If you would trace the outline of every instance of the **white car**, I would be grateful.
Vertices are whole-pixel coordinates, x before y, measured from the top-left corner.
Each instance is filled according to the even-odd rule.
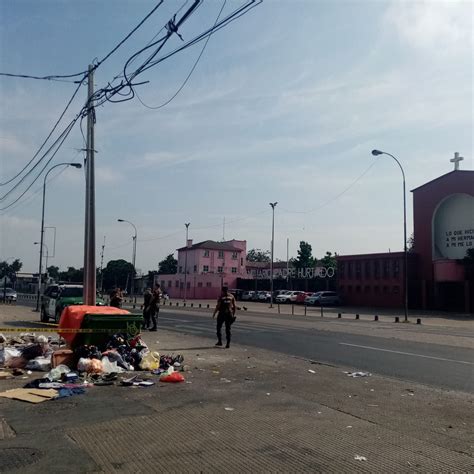
[[[321,291],[305,298],[305,304],[310,305],[340,305],[341,301],[339,296],[336,292],[328,291]]]
[[[245,291],[242,295],[241,299],[245,301],[246,300],[252,300],[254,297],[255,292],[253,291]]]
[[[270,302],[271,298],[271,293],[266,291],[259,291],[257,297],[258,301],[266,301]]]
[[[302,293],[301,291],[288,291],[287,293],[281,294],[277,296],[276,301],[278,303],[288,303],[295,302],[298,295]]]

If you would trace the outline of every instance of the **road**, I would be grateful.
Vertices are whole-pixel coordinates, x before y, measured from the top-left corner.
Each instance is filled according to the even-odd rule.
[[[474,392],[474,351],[470,348],[409,341],[394,338],[380,337],[368,328],[368,335],[364,335],[347,332],[325,330],[321,331],[314,327],[301,327],[290,323],[296,319],[289,317],[279,317],[278,322],[287,322],[287,325],[275,324],[271,317],[264,318],[260,315],[252,322],[252,313],[246,313],[244,318],[239,317],[237,322],[233,327],[233,341],[247,345],[284,353],[290,355],[329,364],[347,367],[360,371],[367,371],[383,375],[449,389]],[[207,314],[176,309],[171,310],[164,308],[160,312],[159,326],[172,331],[208,337],[215,341],[215,324]]]

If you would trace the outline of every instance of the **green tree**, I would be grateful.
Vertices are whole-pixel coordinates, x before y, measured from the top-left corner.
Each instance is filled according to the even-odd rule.
[[[165,259],[159,262],[158,267],[158,274],[176,274],[177,272],[177,267],[178,261],[174,258],[173,254],[169,254]]]
[[[309,268],[314,266],[315,260],[312,255],[312,246],[308,243],[304,241],[300,241],[300,247],[298,251],[298,255],[294,262],[295,266],[298,268]]]
[[[117,260],[113,260],[109,261],[106,267],[103,271],[104,282],[103,283],[105,289],[109,290],[115,287],[120,287],[125,289],[130,286],[131,282],[131,278],[135,275],[134,269],[132,264],[122,259]]]
[[[327,251],[324,257],[321,259],[317,261],[318,265],[319,265],[325,268],[333,268],[335,269],[337,265],[337,261],[336,260],[337,254],[332,254],[331,252]]]
[[[65,282],[78,283],[82,283],[83,281],[83,268],[77,269],[74,267],[69,266],[71,267],[68,267],[67,271],[59,272],[59,280]]]
[[[21,261],[19,259],[15,259],[10,265],[7,261],[1,261],[0,264],[0,278],[3,278],[5,276],[9,277],[20,271],[23,265]]]
[[[271,258],[270,257],[270,251],[258,249],[252,249],[248,251],[247,256],[247,261],[252,262],[270,262]]]
[[[49,266],[47,269],[48,275],[52,278],[57,281],[59,278],[60,273],[59,271],[59,267],[55,266]]]

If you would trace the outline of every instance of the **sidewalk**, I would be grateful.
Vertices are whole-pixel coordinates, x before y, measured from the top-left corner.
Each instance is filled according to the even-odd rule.
[[[148,388],[138,388],[111,386],[90,388],[85,395],[34,405],[0,398],[0,412],[5,419],[0,435],[4,437],[0,451],[0,464],[5,472],[329,472],[468,472],[474,470],[474,410],[472,396],[377,376],[353,378],[343,372],[350,369],[316,364],[271,352],[235,344],[228,350],[214,348],[210,339],[161,330],[143,335],[151,349],[164,353],[182,353],[190,370],[184,373],[186,383],[176,385],[160,383]],[[1,388],[7,389],[20,381],[0,381]]]

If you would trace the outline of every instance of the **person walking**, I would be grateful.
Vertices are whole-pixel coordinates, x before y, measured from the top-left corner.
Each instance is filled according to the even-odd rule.
[[[225,323],[226,343],[226,348],[230,348],[231,336],[231,325],[236,319],[235,315],[236,307],[234,296],[228,292],[228,287],[224,286],[222,288],[221,295],[218,300],[213,315],[213,319],[218,313],[217,320],[216,331],[218,340],[215,346],[222,346],[222,337],[221,333],[222,327]]]
[[[110,296],[110,306],[116,307],[119,308],[122,306],[123,296],[121,288],[118,287],[113,290]]]
[[[151,288],[147,288],[145,291],[144,296],[144,302],[142,306],[143,312],[143,328],[145,329],[149,329],[150,327],[150,305],[152,297],[152,295]]]
[[[147,316],[151,319],[152,327],[148,330],[153,331],[157,331],[157,319],[159,311],[159,307],[160,301],[162,294],[159,284],[156,284],[151,296],[149,307],[149,316]]]

